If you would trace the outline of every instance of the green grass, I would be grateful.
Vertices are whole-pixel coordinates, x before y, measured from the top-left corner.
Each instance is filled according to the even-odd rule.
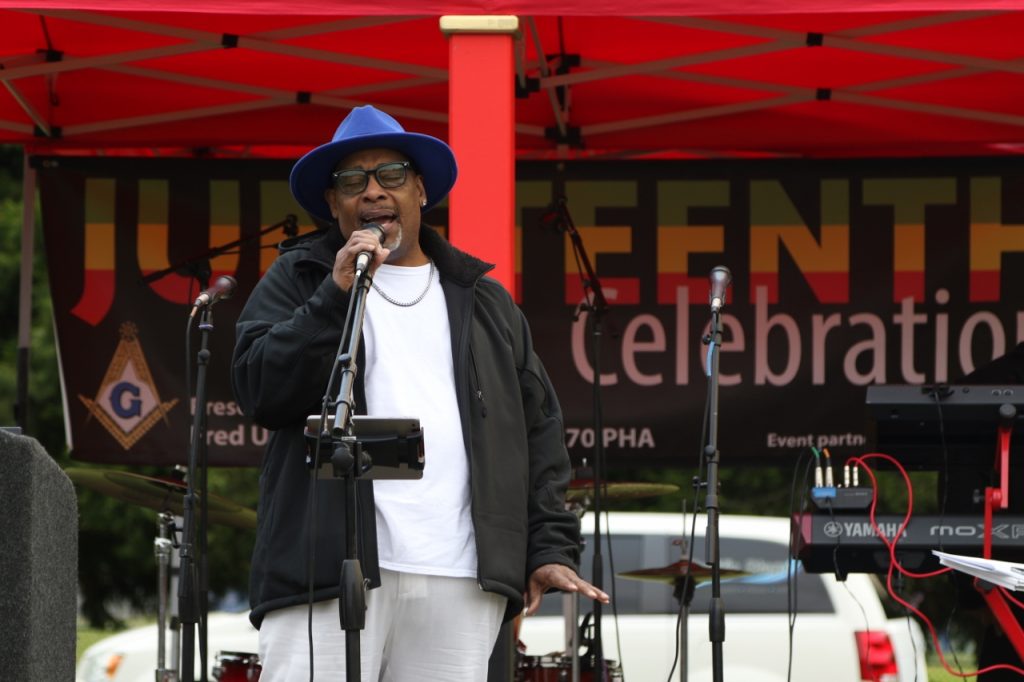
[[[928,657],[928,682],[976,682],[976,676],[962,677],[947,672],[934,654],[930,653]],[[951,654],[946,653],[946,662],[956,671],[957,660],[961,669],[966,672],[973,672],[978,668],[973,654],[965,653],[958,653],[955,661]]]
[[[76,648],[76,662],[81,659],[83,652],[91,645],[114,633],[108,630],[101,630],[87,627],[80,624],[77,629]]]
[[[124,629],[102,629],[92,628],[80,622],[77,627],[76,650],[76,664],[88,647],[105,638],[127,629],[145,625],[154,621],[145,619],[133,619],[127,622]]]
[[[940,666],[932,666],[928,668],[928,682],[974,682],[977,678],[974,676],[964,678],[950,674],[945,669]]]

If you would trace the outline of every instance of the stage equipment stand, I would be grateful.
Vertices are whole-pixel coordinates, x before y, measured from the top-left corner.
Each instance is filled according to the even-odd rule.
[[[731,280],[731,273],[723,265],[712,268],[710,295],[712,317],[709,334],[702,340],[708,345],[707,362],[708,390],[707,397],[708,406],[706,427],[707,439],[703,452],[706,462],[707,471],[705,506],[708,523],[705,538],[705,561],[711,569],[712,591],[709,609],[709,638],[712,645],[712,682],[723,682],[723,645],[725,637],[725,614],[721,596],[721,582],[719,520],[719,464],[720,456],[718,445],[719,354],[722,338],[720,312],[725,300],[725,294]]]
[[[176,525],[173,514],[161,511],[158,515],[158,536],[154,541],[154,551],[158,568],[158,584],[157,625],[158,637],[156,682],[177,682],[178,678],[176,666],[177,656],[172,656],[172,665],[167,667],[166,643],[169,597],[169,568],[172,562],[172,551],[173,543],[171,536]],[[178,637],[174,636],[175,644],[172,649],[176,654]]]
[[[346,556],[341,566],[339,609],[341,627],[345,632],[346,662],[346,680],[361,680],[360,632],[365,628],[366,608],[366,585],[359,555],[360,541],[357,524],[357,483],[360,476],[375,479],[398,478],[421,478],[424,463],[422,432],[415,418],[386,418],[361,420],[357,429],[354,423],[354,384],[358,369],[357,364],[367,296],[373,280],[368,268],[362,271],[357,269],[340,343],[324,397],[322,413],[308,417],[305,435],[311,441],[312,461],[317,477],[321,476],[319,452],[323,446],[331,447],[331,477],[343,479],[345,488],[345,532]],[[337,398],[332,404],[329,394],[337,379],[339,383]],[[376,465],[365,445],[371,445],[378,458]],[[409,470],[418,470],[418,475],[409,475]],[[359,429],[367,431],[364,439]],[[332,405],[336,413],[329,415]]]
[[[674,586],[673,595],[679,603],[682,615],[679,639],[680,653],[680,682],[687,682],[688,676],[688,666],[689,662],[687,650],[688,644],[688,623],[690,607],[695,591],[695,582],[691,574],[675,578],[673,585]]]
[[[183,528],[180,552],[179,615],[182,627],[182,681],[193,682],[195,670],[195,637],[197,624],[199,628],[200,656],[200,681],[207,682],[207,645],[208,583],[207,549],[208,501],[207,493],[208,448],[206,442],[206,406],[207,372],[210,358],[209,337],[213,328],[212,303],[201,306],[200,322],[201,342],[197,357],[196,389],[191,442],[185,495],[183,499]],[[197,500],[200,506],[198,524],[196,522],[195,507]]]
[[[211,308],[216,299],[230,297],[229,292],[200,304],[198,298],[189,319],[189,325],[200,307],[202,311],[200,318],[201,343],[197,358],[197,379],[192,432],[186,480],[187,487],[183,502],[183,525],[180,552],[180,578],[178,586],[179,614],[182,628],[181,675],[182,682],[192,682],[195,674],[195,646],[196,624],[199,628],[200,682],[208,681],[206,617],[208,613],[207,546],[207,449],[205,440],[206,424],[206,376],[210,355],[208,347],[210,332],[213,328]],[[274,230],[283,229],[286,236],[295,236],[297,232],[297,218],[290,214],[281,221],[261,229],[257,233],[222,245],[140,278],[141,283],[151,283],[173,273],[194,277],[205,294],[211,274],[210,258],[234,251],[242,244],[257,239]],[[197,497],[200,505],[198,524],[194,515]]]
[[[354,383],[358,368],[356,364],[361,340],[367,295],[373,281],[367,269],[356,275],[337,359],[328,386],[329,391],[339,370],[341,374],[333,424],[327,440],[334,446],[331,457],[334,476],[343,478],[345,487],[345,532],[346,556],[341,567],[339,608],[341,627],[345,630],[346,680],[361,680],[360,632],[365,628],[366,586],[359,556],[357,529],[357,481],[366,464],[359,443],[348,440],[352,433],[351,419],[354,406]],[[324,405],[320,423],[320,437],[323,442],[328,421],[329,396],[325,395]]]
[[[1000,406],[995,459],[995,481],[999,487],[989,486],[984,489],[984,523],[983,558],[992,559],[993,516],[996,512],[1008,509],[1010,500],[1010,443],[1017,410],[1013,404],[1006,403]],[[1003,590],[979,578],[974,578],[974,587],[985,600],[997,623],[1020,658],[1024,662],[1024,629],[1004,596]]]
[[[601,375],[601,346],[604,318],[608,311],[608,304],[596,273],[591,264],[579,233],[570,215],[565,197],[558,197],[548,214],[556,229],[569,235],[576,259],[581,268],[582,280],[585,298],[577,310],[576,317],[583,311],[587,312],[590,331],[593,378],[592,382],[594,447],[593,474],[594,550],[592,568],[592,584],[599,589],[603,589],[603,570],[601,520],[606,463],[603,442],[603,422],[600,379]],[[594,672],[594,679],[602,681],[608,677],[603,650],[602,629],[602,604],[597,600],[593,600],[593,645],[588,652],[592,657],[591,668]],[[577,645],[573,647],[572,660],[573,682],[578,682],[580,670],[577,638]]]

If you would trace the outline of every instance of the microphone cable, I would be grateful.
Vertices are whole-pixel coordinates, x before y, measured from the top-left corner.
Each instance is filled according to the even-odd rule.
[[[788,645],[787,668],[787,682],[792,679],[793,647],[796,620],[798,613],[798,601],[797,580],[799,568],[794,557],[795,532],[790,531],[788,544],[786,585],[787,591],[787,629]],[[803,473],[802,486],[806,490],[812,466],[817,456],[817,452],[814,447],[809,450],[801,450],[794,467],[791,483],[789,515],[791,525],[793,517],[797,515],[797,527],[802,528],[803,520],[807,510],[807,495],[799,495],[800,503],[799,513],[795,512],[797,497],[798,475],[802,461],[806,458]]]
[[[945,429],[945,421],[941,399],[950,396],[950,387],[944,384],[939,384],[921,389],[932,397],[936,408],[943,464],[941,477],[942,486],[941,491],[939,525],[944,527],[949,496],[950,480],[950,460],[948,444]],[[960,582],[951,575],[950,582],[956,594],[956,599],[943,628],[946,639],[951,641],[949,634],[960,596]],[[958,672],[963,676],[963,667],[960,661],[955,646],[950,651]],[[940,533],[939,540],[939,550],[944,551],[944,536]],[[905,609],[909,618],[911,613]]]
[[[617,606],[617,594],[616,590],[617,578],[614,566],[614,555],[612,539],[612,535],[610,527],[610,513],[607,508],[604,509],[605,521],[603,532],[608,549],[607,552],[609,563],[612,617],[615,624],[616,647],[620,672],[624,675],[624,664],[622,653],[618,611]]]
[[[693,515],[688,539],[686,535],[685,524],[683,530],[683,539],[687,547],[687,572],[680,587],[680,597],[675,630],[675,646],[673,660],[666,682],[672,682],[672,678],[678,665],[688,665],[687,652],[681,651],[680,641],[683,627],[688,627],[688,621],[683,623],[683,614],[687,607],[684,600],[689,591],[692,578],[692,570],[695,547],[697,513],[700,508],[700,482],[704,473],[704,445],[706,441],[708,428],[708,419],[710,411],[710,393],[705,391],[705,399],[698,457],[698,469],[693,481]]]

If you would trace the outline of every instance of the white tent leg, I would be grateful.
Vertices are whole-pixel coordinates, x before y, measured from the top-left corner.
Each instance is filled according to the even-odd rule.
[[[35,205],[36,175],[29,162],[29,154],[25,150],[23,161],[23,217],[21,247],[21,259],[19,305],[19,320],[17,366],[17,390],[15,408],[15,419],[23,432],[27,432],[28,409],[29,354],[31,334],[34,247]]]

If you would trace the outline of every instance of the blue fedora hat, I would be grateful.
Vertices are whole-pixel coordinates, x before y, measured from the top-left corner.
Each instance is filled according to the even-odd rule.
[[[315,216],[328,221],[332,220],[330,209],[324,198],[324,192],[330,185],[330,174],[341,160],[355,152],[372,148],[384,148],[396,150],[408,157],[422,177],[426,191],[426,204],[421,210],[428,210],[446,197],[457,178],[457,167],[453,152],[446,143],[432,136],[407,132],[394,118],[370,105],[353,108],[338,127],[331,141],[308,152],[295,163],[290,174],[290,190],[300,205]]]

